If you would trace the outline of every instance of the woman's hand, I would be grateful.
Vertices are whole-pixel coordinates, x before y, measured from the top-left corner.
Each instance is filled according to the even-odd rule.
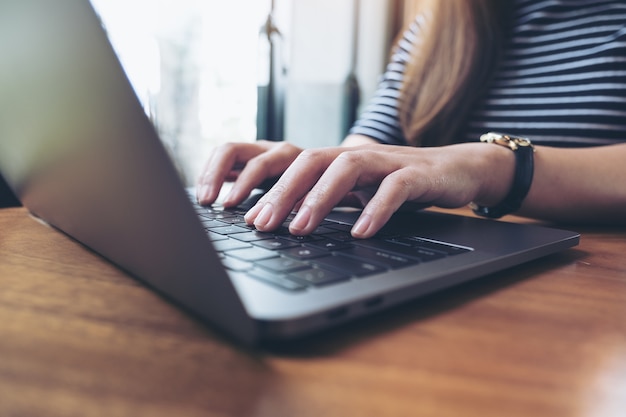
[[[303,150],[286,142],[273,142],[260,140],[253,143],[230,143],[218,147],[210,154],[203,171],[198,180],[197,187],[197,196],[199,204],[208,205],[214,203],[218,196],[224,182],[234,181],[231,191],[225,198],[223,204],[227,207],[236,206],[246,199],[251,191],[268,179],[281,175]]]
[[[291,149],[283,149],[284,158],[270,158],[281,163],[270,164],[269,155],[259,169],[256,163],[253,171],[263,178],[278,174],[292,158],[296,157],[279,180],[246,215],[246,221],[262,231],[272,230],[280,226],[293,209],[298,208],[298,213],[289,226],[290,232],[299,235],[311,233],[331,210],[342,201],[354,201],[356,197],[365,206],[351,233],[357,238],[367,238],[376,233],[404,202],[422,203],[446,207],[459,207],[474,201],[488,205],[495,204],[505,196],[512,182],[514,166],[514,156],[511,151],[499,146],[492,146],[480,143],[468,143],[435,148],[416,148],[386,145],[373,145],[314,149],[302,151]],[[236,159],[234,155],[220,160],[229,162],[216,169],[221,178],[226,177],[227,167],[231,169]],[[258,181],[247,175],[237,192],[237,196],[250,189]],[[242,150],[239,154],[249,156],[255,152],[246,153]],[[236,181],[240,182],[248,166]]]

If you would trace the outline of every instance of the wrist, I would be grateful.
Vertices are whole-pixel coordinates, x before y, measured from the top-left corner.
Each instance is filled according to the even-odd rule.
[[[484,146],[484,144],[476,143],[477,150],[480,154],[479,170],[476,175],[480,178],[480,186],[476,195],[471,203],[485,206],[492,206],[502,201],[508,192],[512,184],[515,171],[515,156],[511,151],[499,146]]]
[[[518,210],[529,191],[532,182],[534,170],[534,148],[529,139],[503,133],[490,132],[481,136],[481,142],[499,146],[489,146],[489,150],[498,151],[500,158],[494,158],[494,164],[488,174],[492,181],[485,181],[485,191],[470,204],[477,215],[493,218],[498,218]],[[501,163],[506,159],[505,166]],[[505,152],[509,157],[503,156]]]

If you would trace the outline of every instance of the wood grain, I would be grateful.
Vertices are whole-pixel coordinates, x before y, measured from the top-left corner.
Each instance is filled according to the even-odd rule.
[[[625,416],[626,404],[626,230],[584,229],[579,247],[401,306],[391,311],[295,343],[256,350],[240,349],[62,234],[33,220],[23,208],[0,210],[0,416],[268,416],[521,416]]]

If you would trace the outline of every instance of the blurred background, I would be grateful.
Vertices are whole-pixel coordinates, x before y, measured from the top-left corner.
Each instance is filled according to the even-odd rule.
[[[193,185],[211,148],[221,143],[232,141],[252,141],[256,139],[287,140],[303,147],[331,146],[339,143],[362,106],[374,92],[395,38],[404,25],[414,16],[419,0],[91,0],[105,25],[115,49],[147,113],[152,119],[187,185]]]

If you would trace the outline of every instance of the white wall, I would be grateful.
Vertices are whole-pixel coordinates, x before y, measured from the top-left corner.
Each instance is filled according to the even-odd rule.
[[[354,0],[298,0],[292,2],[292,15],[290,35],[290,61],[285,116],[285,138],[302,147],[336,146],[344,136],[344,83],[349,73],[352,59],[354,24]],[[387,58],[391,34],[391,0],[360,0],[357,74],[361,90],[362,103],[372,95]]]

